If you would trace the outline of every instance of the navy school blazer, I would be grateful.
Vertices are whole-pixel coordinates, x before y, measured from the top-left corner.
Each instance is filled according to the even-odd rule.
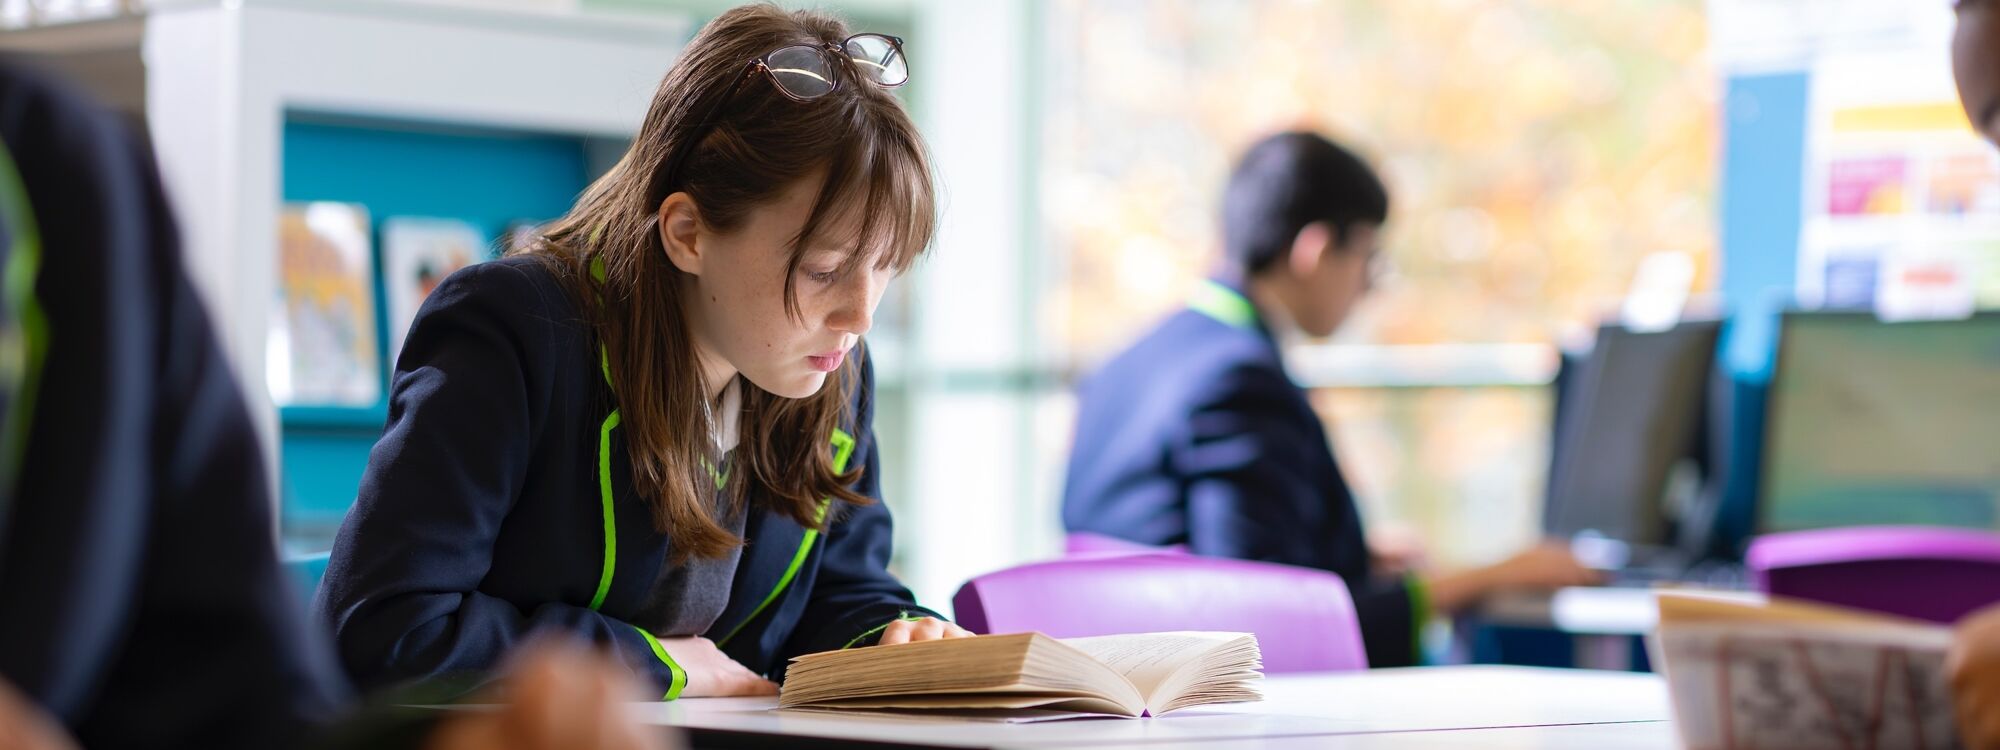
[[[634,495],[623,429],[589,329],[570,294],[538,257],[516,256],[460,270],[438,287],[421,307],[398,360],[386,431],[372,451],[356,502],[338,534],[314,610],[333,630],[340,660],[357,683],[369,687],[485,672],[532,634],[550,630],[588,638],[657,684],[667,700],[677,696],[687,677],[650,634],[629,623],[673,551],[642,500]],[[883,504],[832,507],[826,530],[807,528],[767,510],[752,487],[743,551],[728,603],[707,637],[752,671],[781,680],[790,657],[869,643],[898,618],[931,616],[886,569],[891,553],[891,516]],[[872,432],[872,369],[863,356],[850,429],[827,437],[837,465],[863,467],[856,491],[879,500],[879,463]]]
[[[350,698],[329,651],[307,624],[272,544],[271,501],[254,428],[210,320],[185,269],[181,240],[154,159],[124,121],[59,81],[0,58],[0,138],[13,163],[0,168],[0,241],[13,261],[32,260],[7,276],[32,281],[35,314],[20,311],[21,335],[46,343],[45,356],[26,355],[30,382],[9,398],[9,418],[31,418],[10,502],[0,506],[0,676],[53,716],[84,748],[289,748],[305,746]],[[378,735],[357,747],[384,747]]]
[[[1417,630],[1426,616],[1427,601],[1413,579],[1379,578],[1372,573],[1361,517],[1334,457],[1322,423],[1303,392],[1286,374],[1277,342],[1239,290],[1212,280],[1201,287],[1189,309],[1178,311],[1083,382],[1063,505],[1064,525],[1070,532],[1091,532],[1151,545],[1185,545],[1195,554],[1264,561],[1328,570],[1342,577],[1352,593],[1371,667],[1408,665],[1417,662]]]

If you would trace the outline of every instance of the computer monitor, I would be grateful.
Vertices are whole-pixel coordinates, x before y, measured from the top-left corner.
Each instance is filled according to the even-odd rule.
[[[1764,532],[1843,526],[1914,524],[2000,529],[2000,313],[1983,313],[1964,320],[1886,323],[1865,312],[1789,313],[1782,318],[1778,355],[1769,394],[1758,527]]]
[[[1664,499],[1677,465],[1696,460],[1720,326],[1716,321],[1685,321],[1667,330],[1642,332],[1615,325],[1602,326],[1591,351],[1560,378],[1553,456],[1544,517],[1545,530],[1553,536],[1571,538],[1586,534],[1637,548],[1665,549],[1675,545]]]

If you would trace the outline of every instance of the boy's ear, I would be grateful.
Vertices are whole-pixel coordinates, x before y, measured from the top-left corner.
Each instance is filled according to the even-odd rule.
[[[1330,222],[1312,222],[1303,227],[1295,237],[1286,259],[1289,270],[1296,276],[1303,278],[1313,276],[1326,255],[1333,250],[1337,233]]]
[[[697,241],[700,219],[698,210],[692,198],[683,192],[676,192],[665,199],[659,207],[658,220],[660,239],[670,262],[680,270],[691,275],[700,276],[703,256]]]

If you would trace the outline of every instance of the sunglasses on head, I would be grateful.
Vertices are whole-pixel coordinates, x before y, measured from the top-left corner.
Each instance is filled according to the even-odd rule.
[[[746,80],[762,72],[780,93],[795,101],[804,102],[818,99],[838,91],[843,77],[837,72],[844,63],[857,79],[886,88],[899,87],[908,81],[909,73],[900,38],[883,34],[863,33],[851,36],[839,43],[787,45],[751,60],[741,75],[735,77],[728,90],[709,107],[698,126],[683,139],[667,162],[663,184],[668,190],[677,185],[681,163],[714,125],[714,120]]]

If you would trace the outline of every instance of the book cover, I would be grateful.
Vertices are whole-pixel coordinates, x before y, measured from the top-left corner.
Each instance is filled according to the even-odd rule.
[[[1677,725],[1686,748],[1743,750],[1846,747],[1957,748],[1957,733],[1944,663],[1952,632],[1942,626],[1816,604],[1779,599],[1755,604],[1716,600],[1694,595],[1660,594],[1660,623],[1650,645],[1666,676]]]
[[[399,354],[410,327],[425,299],[451,273],[487,258],[487,240],[474,225],[460,220],[432,218],[393,217],[385,220],[382,227],[384,289],[387,298],[386,313],[391,345],[389,349],[390,363],[394,362]]]
[[[276,299],[270,321],[267,355],[267,381],[274,402],[280,406],[324,406],[373,407],[381,398],[380,371],[376,344],[372,254],[367,210],[359,205],[324,202],[289,204],[280,215]]]

